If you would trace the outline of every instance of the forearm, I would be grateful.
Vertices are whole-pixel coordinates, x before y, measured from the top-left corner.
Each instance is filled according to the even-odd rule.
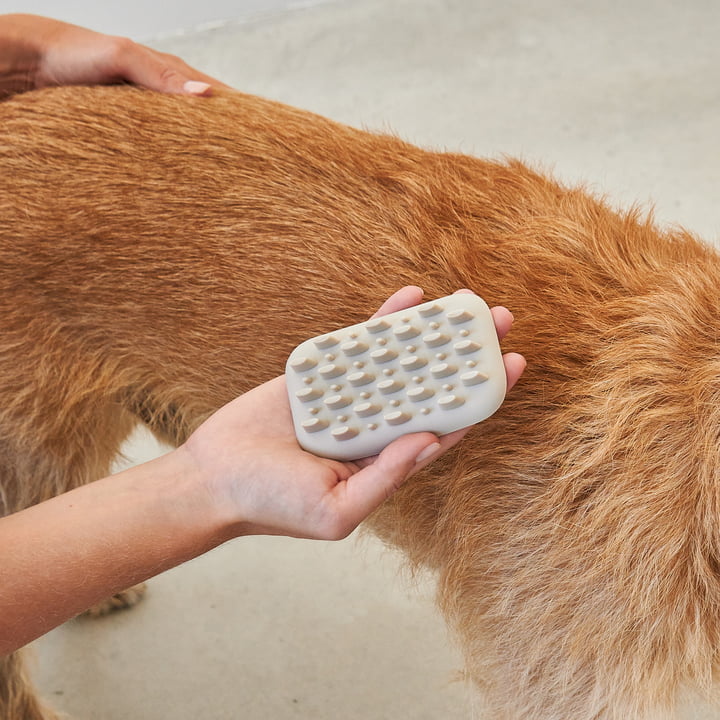
[[[0,520],[0,656],[14,650],[111,595],[205,552],[229,538],[223,522],[219,519],[211,496],[199,482],[181,449],[156,460],[82,487]]]

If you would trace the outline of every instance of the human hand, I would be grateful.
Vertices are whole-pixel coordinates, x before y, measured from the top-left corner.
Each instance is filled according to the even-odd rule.
[[[5,69],[4,78],[0,76],[0,90],[15,92],[57,85],[130,83],[156,91],[179,94],[209,95],[214,87],[227,87],[218,81],[192,68],[178,57],[156,51],[125,38],[102,34],[74,25],[34,15],[19,14],[0,16],[0,70]]]
[[[228,537],[249,534],[276,534],[319,539],[340,539],[347,536],[374,510],[397,490],[407,478],[460,440],[468,428],[439,437],[427,432],[406,435],[390,443],[378,456],[353,462],[342,462],[315,456],[303,450],[297,443],[287,396],[285,377],[281,376],[253,389],[223,407],[202,425],[180,450],[188,455],[198,476],[204,478],[210,493],[226,516],[224,525],[229,528]],[[401,310],[420,303],[423,291],[416,287],[406,287],[397,292],[382,305],[376,316]],[[503,357],[510,390],[526,367],[523,356],[512,353]],[[492,308],[498,336],[502,339],[512,326],[513,317],[506,308]]]

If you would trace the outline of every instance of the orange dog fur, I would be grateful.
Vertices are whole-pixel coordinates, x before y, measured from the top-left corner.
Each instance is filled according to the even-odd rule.
[[[419,284],[430,299],[466,287],[514,312],[517,321],[504,349],[523,352],[530,364],[496,416],[473,429],[464,442],[410,482],[368,522],[375,534],[403,551],[411,563],[437,573],[440,605],[466,651],[468,674],[483,688],[493,720],[656,720],[686,686],[709,691],[717,669],[720,631],[720,361],[717,349],[720,265],[717,252],[682,230],[662,231],[638,211],[617,212],[581,189],[566,188],[520,164],[423,151],[390,136],[366,133],[264,99],[226,92],[206,100],[164,96],[128,88],[64,88],[17,96],[0,104],[0,481],[5,513],[103,475],[133,425],[141,419],[161,438],[178,444],[219,405],[282,371],[283,360],[296,343],[329,327],[362,321],[379,302],[403,284]],[[1,662],[0,717],[11,720],[54,717],[39,708],[15,657]]]

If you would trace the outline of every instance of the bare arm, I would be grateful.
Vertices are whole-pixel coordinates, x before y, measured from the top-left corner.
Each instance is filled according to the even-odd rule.
[[[166,456],[69,492],[0,520],[0,656],[10,652],[113,594],[204,552],[223,541],[221,523],[214,515],[210,499],[182,461],[182,453],[171,453]]]

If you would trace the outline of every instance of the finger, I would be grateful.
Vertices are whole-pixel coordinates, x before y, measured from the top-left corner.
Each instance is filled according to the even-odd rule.
[[[163,59],[167,64],[193,80],[200,81],[209,84],[214,88],[223,88],[229,90],[233,90],[233,88],[214,77],[206,74],[196,69],[188,64],[181,58],[171,54],[159,52],[146,47],[147,50]]]
[[[514,321],[514,318],[511,312],[506,308],[502,306],[492,307],[490,312],[493,318],[497,332],[499,340],[503,340],[504,338],[510,330]]]
[[[151,51],[141,46],[129,46],[125,54],[118,58],[117,75],[131,83],[155,91],[172,94],[186,94],[185,85],[191,82],[191,78],[172,67],[163,59]],[[195,89],[198,95],[209,92],[210,85],[206,83],[201,86],[196,84]]]
[[[335,491],[342,509],[342,515],[346,523],[354,528],[371,513],[399,489],[417,464],[425,461],[424,453],[429,452],[433,455],[441,448],[438,440],[432,433],[414,433],[399,438],[391,443],[381,452],[373,463],[366,466],[354,475],[345,483],[338,484]]]
[[[522,374],[526,367],[527,363],[524,357],[517,353],[508,353],[503,355],[503,359],[507,380],[507,390],[509,391],[516,383]],[[514,319],[512,313],[505,307],[499,306],[491,309],[491,311],[499,339],[502,341],[511,329]]]
[[[517,353],[506,353],[503,357],[507,381],[507,389],[508,391],[514,386],[521,376],[527,365],[526,359],[521,355]]]
[[[177,58],[161,54],[143,46],[132,43],[123,45],[121,51],[116,54],[114,74],[131,83],[155,91],[171,94],[211,95],[213,84],[223,85],[217,81],[191,68]]]
[[[403,310],[418,304],[422,301],[424,292],[420,287],[414,286],[405,286],[397,291],[384,302],[378,310],[372,317],[373,318]]]
[[[514,321],[514,318],[511,312],[503,306],[497,306],[490,309],[498,334],[499,339],[502,340],[509,331]],[[452,294],[475,294],[473,291],[465,288],[456,291]]]
[[[474,426],[472,425],[438,437],[438,446],[429,448],[428,452],[423,454],[417,458],[415,463],[408,474],[408,477],[410,477],[425,467],[433,462],[440,456],[452,447],[459,443]]]

